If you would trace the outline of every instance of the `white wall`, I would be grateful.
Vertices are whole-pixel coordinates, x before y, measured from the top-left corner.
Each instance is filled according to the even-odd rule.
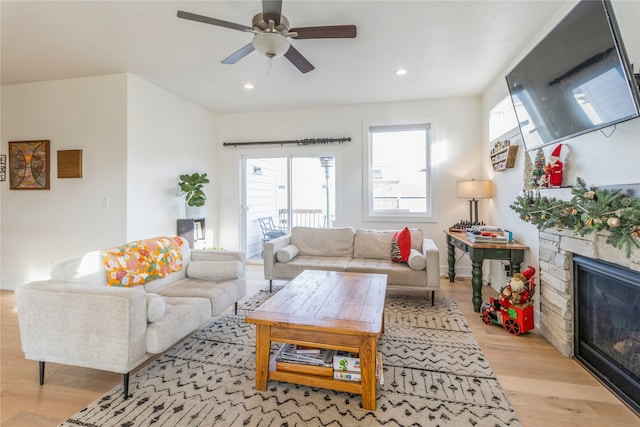
[[[176,219],[184,217],[183,198],[178,195],[178,176],[182,173],[197,171],[214,175],[214,118],[212,113],[131,75],[115,75],[6,86],[2,86],[2,153],[8,153],[7,141],[51,139],[51,190],[33,191],[9,190],[9,181],[2,182],[1,227],[2,265],[0,288],[8,290],[28,281],[48,278],[51,266],[57,261],[82,254],[88,251],[122,244],[136,239],[176,233]],[[61,149],[83,149],[84,178],[72,179],[57,179],[56,151]],[[208,198],[206,214],[212,220],[216,210],[214,184],[206,187]],[[206,221],[209,241],[213,240],[215,221]]]
[[[583,178],[588,185],[599,186],[640,183],[640,119],[635,119],[604,130],[580,136],[563,142],[563,158],[566,168],[563,180],[563,185],[574,185],[577,176]],[[538,231],[534,226],[519,219],[517,214],[508,207],[522,191],[524,164],[524,151],[521,146],[517,156],[515,168],[502,172],[494,173],[489,160],[491,145],[488,134],[489,111],[509,93],[504,77],[519,61],[571,8],[576,3],[570,3],[560,11],[528,46],[523,47],[521,56],[513,59],[513,61],[485,92],[482,101],[482,111],[484,130],[484,144],[485,174],[493,180],[496,193],[492,200],[494,207],[492,221],[514,231],[514,237],[520,242],[530,247],[525,259],[525,265],[532,265],[538,268]],[[640,30],[637,24],[637,18],[640,14],[640,2],[614,1],[613,6],[630,62],[636,64],[636,73],[640,62]],[[506,279],[497,262],[491,263],[491,281],[496,289],[505,285]],[[570,190],[543,190],[543,196],[562,198],[571,198]],[[550,152],[557,146],[553,144],[544,148],[545,156],[548,162]],[[528,154],[535,159],[535,150]]]
[[[179,194],[178,182],[180,174],[207,173],[211,181],[204,189],[208,199],[204,206],[207,244],[213,243],[216,202],[214,195],[214,157],[215,153],[214,136],[214,114],[165,90],[130,74],[128,82],[127,203],[127,231],[126,242],[161,235],[174,235],[176,231],[176,219],[185,217],[183,196]]]
[[[126,225],[126,74],[6,86],[2,87],[1,133],[2,153],[8,153],[8,141],[50,139],[50,190],[9,190],[9,180],[1,183],[2,207],[1,239],[2,251],[2,289],[14,289],[20,283],[49,277],[49,271],[54,262],[100,247],[107,247],[124,241]],[[60,149],[83,149],[83,178],[58,179],[56,155]],[[104,207],[104,198],[109,198],[109,208]]]
[[[483,163],[480,158],[483,154],[480,98],[453,98],[421,101],[357,105],[333,108],[221,115],[219,119],[217,147],[218,181],[226,183],[219,187],[219,220],[220,228],[219,245],[228,248],[241,248],[240,229],[243,222],[241,203],[240,160],[242,155],[278,155],[301,152],[313,155],[327,153],[336,156],[336,225],[377,229],[395,229],[406,225],[424,230],[427,235],[433,238],[440,249],[442,271],[446,271],[446,247],[443,230],[462,218],[468,218],[468,201],[456,198],[456,182],[462,179],[481,178]],[[425,119],[433,123],[434,162],[433,179],[435,222],[430,223],[422,222],[364,222],[363,217],[363,157],[365,142],[363,138],[363,124],[369,122],[381,122],[406,119]],[[221,146],[223,142],[238,142],[314,138],[352,137],[352,141],[341,144],[298,147],[293,145],[237,148]],[[481,209],[489,208],[481,202]]]

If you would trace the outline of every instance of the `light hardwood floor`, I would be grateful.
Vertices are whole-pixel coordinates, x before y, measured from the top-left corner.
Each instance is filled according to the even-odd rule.
[[[436,294],[456,299],[499,380],[521,420],[525,426],[556,426],[607,427],[640,426],[640,419],[575,361],[561,356],[536,330],[516,337],[497,326],[488,326],[483,324],[478,313],[472,312],[470,280],[456,280],[453,284],[441,278],[442,290]],[[44,386],[38,386],[38,363],[25,359],[20,347],[18,324],[14,293],[10,291],[0,291],[1,322],[0,425],[4,427],[28,427],[55,426],[121,382],[122,375],[106,372],[48,363]],[[262,280],[262,265],[250,264],[247,270],[249,294],[268,286],[268,281]],[[485,301],[496,293],[489,287],[484,287],[482,296]]]

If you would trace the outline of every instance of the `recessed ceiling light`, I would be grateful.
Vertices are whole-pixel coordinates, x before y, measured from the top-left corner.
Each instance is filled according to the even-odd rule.
[[[245,83],[243,87],[248,90],[254,89],[254,85],[252,83],[248,82],[249,83]]]
[[[394,71],[394,74],[398,76],[402,76],[407,74],[407,70],[403,68],[399,68]]]

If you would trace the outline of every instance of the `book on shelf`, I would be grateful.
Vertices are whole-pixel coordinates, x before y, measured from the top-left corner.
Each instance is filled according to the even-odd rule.
[[[195,223],[194,221],[194,238],[195,240],[199,240],[204,238],[204,232],[202,228],[202,224],[200,221],[196,221]]]
[[[361,378],[359,359],[358,360],[357,366],[358,370],[356,371],[347,371],[340,369],[333,369],[333,378],[337,380],[360,382]],[[384,385],[382,354],[381,352],[376,352],[376,380],[379,385]],[[356,366],[354,361],[352,366]],[[341,368],[344,365],[340,365]]]
[[[333,369],[339,371],[350,371],[355,372],[360,371],[360,363],[359,354],[357,353],[341,351],[336,351],[333,357]]]
[[[297,354],[319,354],[321,353],[321,349],[317,347],[308,346],[302,345],[295,345],[295,350]]]
[[[465,229],[469,233],[480,234],[484,232],[487,233],[491,233],[503,236],[504,234],[504,230],[500,227],[492,225],[475,225]]]
[[[486,225],[480,226],[474,226],[467,228],[467,237],[470,242],[477,243],[507,243],[508,239],[505,235],[505,231],[501,228],[496,226]]]
[[[509,241],[506,237],[499,235],[488,235],[476,234],[467,232],[467,237],[470,242],[477,243],[490,243],[495,244],[506,243]]]

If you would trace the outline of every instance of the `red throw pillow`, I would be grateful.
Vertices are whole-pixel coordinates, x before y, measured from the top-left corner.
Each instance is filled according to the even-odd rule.
[[[400,232],[396,232],[392,239],[391,258],[393,262],[407,262],[408,260],[411,248],[411,237],[409,229],[406,227]]]

